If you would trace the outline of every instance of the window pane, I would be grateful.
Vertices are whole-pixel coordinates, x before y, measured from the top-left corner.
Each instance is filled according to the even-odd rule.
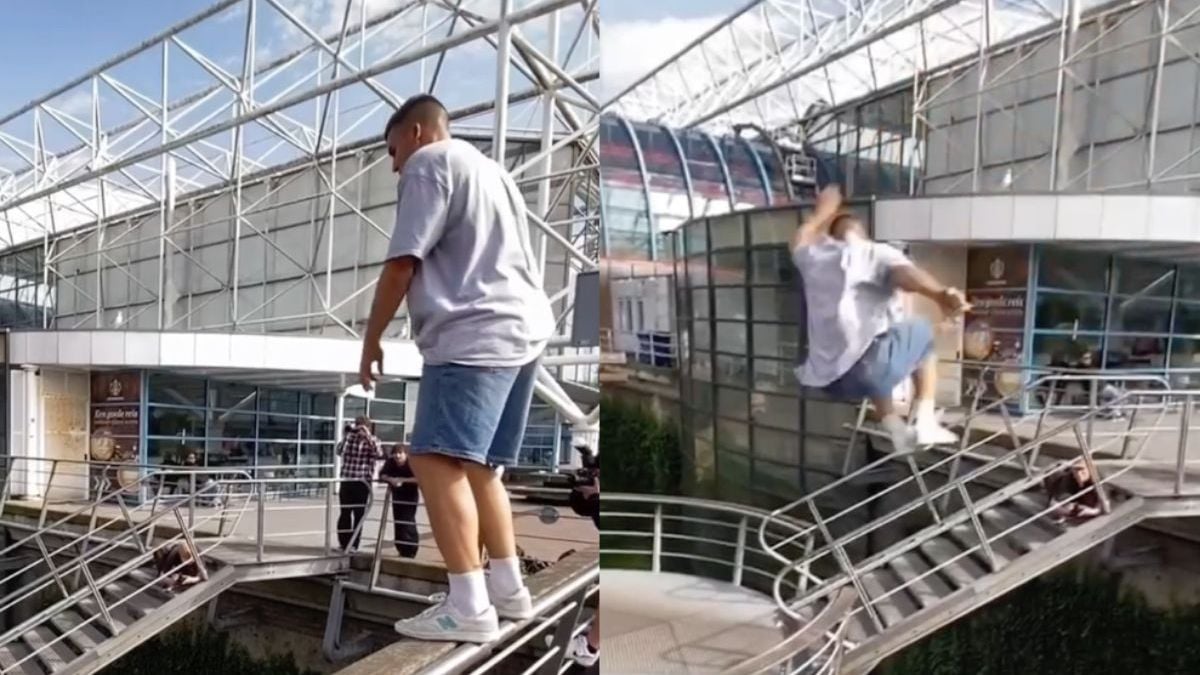
[[[334,427],[336,421],[327,419],[306,419],[302,421],[302,440],[325,441],[331,441],[335,440]]]
[[[791,497],[799,492],[801,488],[800,471],[797,466],[789,466],[768,461],[756,456],[753,468],[752,480],[755,487],[768,494]]]
[[[235,439],[246,438],[254,438],[256,430],[256,415],[252,413],[246,413],[211,411],[209,421],[209,438],[218,438]]]
[[[1091,358],[1093,365],[1098,366],[1100,361],[1097,357],[1100,349],[1100,336],[1081,336],[1074,338],[1068,335],[1055,335],[1035,334],[1033,341],[1034,364],[1058,367],[1077,367],[1084,358]]]
[[[740,420],[748,420],[747,407],[747,393],[745,390],[733,389],[725,387],[718,387],[717,392],[717,413],[722,416],[734,418]]]
[[[756,284],[794,284],[797,274],[796,268],[791,261],[787,250],[783,248],[770,248],[768,249],[758,249],[750,251],[752,281]]]
[[[209,395],[213,402],[213,407],[225,409],[236,409],[242,411],[251,411],[256,410],[256,391],[254,387],[238,383],[213,381],[210,385]]]
[[[1081,291],[1108,292],[1108,270],[1109,256],[1092,251],[1085,252],[1055,247],[1042,249],[1039,259],[1039,286]]]
[[[712,282],[714,286],[744,285],[747,277],[746,262],[746,250],[741,250],[717,252],[712,255]]]
[[[754,455],[756,459],[763,459],[781,464],[796,466],[800,465],[800,442],[801,438],[799,434],[759,428],[757,426],[754,430]]]
[[[1110,331],[1126,332],[1167,333],[1169,328],[1171,301],[1163,299],[1155,299],[1140,297],[1118,297],[1113,298],[1111,312]]]
[[[753,352],[756,357],[760,356],[781,359],[794,362],[798,359],[799,343],[799,328],[794,325],[768,324],[753,324]]]
[[[748,359],[743,356],[733,356],[717,354],[714,357],[717,370],[716,379],[718,383],[744,387],[748,387]]]
[[[711,247],[714,251],[731,248],[744,249],[744,236],[745,218],[740,215],[732,215],[710,219]]]
[[[706,415],[711,414],[713,410],[713,388],[711,384],[707,382],[697,382],[693,382],[690,388],[691,394],[691,398],[687,403],[697,412]]]
[[[751,413],[753,421],[759,424],[799,431],[799,400],[795,397],[770,394],[756,391],[751,394]]]
[[[799,326],[799,319],[803,314],[803,301],[799,289],[792,287],[783,287],[779,288],[753,288],[751,299],[753,317],[757,320],[767,320],[776,321]]]
[[[692,324],[692,344],[695,349],[704,350],[710,350],[712,345],[711,322],[707,321],[697,321]]]
[[[1183,298],[1200,298],[1200,266],[1190,265],[1180,265],[1179,270],[1178,297]]]
[[[746,424],[718,418],[716,423],[717,445],[718,449],[730,450],[748,454],[750,450],[750,439],[749,428]]]
[[[1109,337],[1106,355],[1105,368],[1126,368],[1130,369],[1159,368],[1163,367],[1166,363],[1167,337]]]
[[[1174,270],[1173,266],[1151,260],[1133,259],[1117,256],[1116,261],[1116,292],[1120,294],[1141,295],[1155,297],[1171,297],[1174,290]]]
[[[753,365],[753,388],[770,392],[798,392],[796,379],[794,374],[795,364],[789,361],[775,360],[763,358],[755,358]]]
[[[694,379],[711,382],[713,378],[712,369],[712,357],[711,353],[703,351],[697,351],[693,352],[691,375]]]
[[[283,390],[268,390],[264,389],[261,393],[263,400],[260,408],[271,412],[295,414],[299,412],[299,393],[295,391]]]
[[[702,219],[694,221],[686,225],[684,233],[685,251],[689,257],[698,254],[703,254],[708,250],[707,241],[707,221]]]
[[[717,321],[716,326],[716,351],[745,355],[747,346],[746,325],[741,322],[733,322]]]
[[[370,402],[368,407],[369,411],[368,414],[372,420],[381,421],[404,421],[404,403],[398,402],[375,399]]]
[[[1200,303],[1186,302],[1182,300],[1176,303],[1174,333],[1191,334],[1200,334]]]
[[[1196,339],[1176,338],[1172,341],[1171,366],[1178,368],[1200,368],[1200,340]],[[1192,387],[1200,383],[1200,375],[1192,374],[1190,380]]]
[[[175,408],[149,406],[148,432],[149,436],[172,436],[203,437],[205,433],[205,415],[203,409]]]
[[[295,417],[265,414],[260,414],[258,418],[259,422],[259,431],[258,435],[260,439],[278,440],[285,439],[294,439],[298,437],[299,429],[299,419]]]
[[[1037,296],[1035,327],[1059,330],[1102,330],[1106,301],[1105,296],[1069,294],[1039,291]]]
[[[177,405],[189,405],[202,408],[205,404],[205,381],[200,378],[189,377],[166,373],[152,372],[148,374],[149,401]]]
[[[744,288],[726,288],[714,290],[715,311],[714,318],[725,319],[743,319],[747,316],[746,295]]]
[[[710,316],[708,290],[706,287],[699,289],[695,289],[691,291],[692,303],[692,314],[694,318],[707,318]]]

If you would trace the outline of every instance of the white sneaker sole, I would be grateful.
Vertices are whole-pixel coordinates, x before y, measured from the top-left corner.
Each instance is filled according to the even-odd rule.
[[[423,630],[418,626],[405,626],[405,620],[400,620],[395,623],[394,628],[397,633],[406,637],[422,640],[431,641],[465,642],[474,643],[488,643],[499,639],[500,635],[499,629],[487,630],[467,630],[449,631],[437,629],[431,630]]]

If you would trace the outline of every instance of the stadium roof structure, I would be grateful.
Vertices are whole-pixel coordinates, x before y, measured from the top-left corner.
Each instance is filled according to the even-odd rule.
[[[1064,0],[750,0],[649,72],[622,89],[605,104],[629,119],[657,122],[676,128],[696,127],[723,133],[750,122],[776,132],[800,121],[964,58],[984,54],[992,47],[1045,26],[1057,30],[1095,2]]]
[[[245,178],[304,161],[334,164],[340,147],[378,136],[386,117],[407,95],[428,90],[446,102],[458,130],[473,125],[491,133],[494,155],[502,158],[509,134],[520,133],[542,140],[541,152],[516,168],[521,179],[532,183],[548,172],[550,154],[569,145],[581,150],[575,166],[554,171],[560,183],[565,171],[595,174],[599,103],[591,89],[599,76],[597,0],[335,0],[305,4],[294,0],[222,0],[14,110],[0,113],[0,248],[107,220],[134,209],[165,204],[177,194],[236,188]],[[591,240],[596,239],[597,215],[582,213]]]

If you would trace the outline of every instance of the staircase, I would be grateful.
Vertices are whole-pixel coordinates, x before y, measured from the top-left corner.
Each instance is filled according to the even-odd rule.
[[[1135,467],[1174,395],[1190,402],[1196,392],[1159,391],[1130,391],[1110,404],[1085,411],[1055,426],[1042,411],[1033,439],[1024,441],[1015,433],[1008,406],[1011,397],[980,407],[977,397],[963,423],[963,438],[958,447],[934,448],[911,455],[892,453],[795,502],[776,510],[771,516],[806,520],[808,527],[790,540],[768,542],[760,527],[760,546],[789,566],[776,577],[775,595],[786,613],[801,621],[812,621],[841,589],[851,589],[858,598],[843,636],[847,650],[841,673],[867,674],[880,660],[925,637],[992,600],[1113,537],[1142,520],[1166,512],[1164,499],[1135,495],[1115,485],[1115,479]],[[1099,444],[1088,443],[1090,421],[1112,408],[1136,406],[1153,395],[1158,416],[1146,426],[1134,425]],[[1053,503],[1042,485],[1046,479],[1078,462],[1086,465],[1094,483]],[[1093,492],[1102,512],[1091,518],[1065,520],[1057,516],[1059,506]],[[1094,454],[1108,444],[1129,444],[1141,440],[1136,453],[1102,474]],[[1073,434],[1081,450],[1077,456],[1065,459],[1044,457],[1040,451],[1049,439],[1061,439],[1064,433]],[[972,425],[986,414],[1003,416],[1007,431],[978,437]],[[800,570],[822,581],[786,598],[786,580]],[[860,492],[865,481],[877,489],[863,500],[846,508],[844,496],[851,485]],[[854,435],[867,434],[884,453],[892,450],[886,436],[863,428],[861,415]],[[805,540],[807,553],[791,560],[781,554],[783,544]],[[1179,499],[1170,509],[1174,514],[1186,503]]]
[[[159,511],[157,504],[132,507],[121,501],[127,492],[158,476],[151,474],[138,483],[98,496],[93,504],[45,525],[45,511],[36,530],[0,551],[0,556],[9,557],[34,548],[38,553],[32,561],[0,580],[0,588],[16,588],[0,598],[0,610],[30,615],[0,634],[0,674],[36,675],[95,672],[220,594],[237,580],[237,568],[218,565],[207,556],[221,541],[223,537],[193,538],[211,519],[231,516],[227,510],[217,511],[188,525],[183,514],[194,500],[213,499],[204,489]],[[175,592],[168,589],[168,581],[183,565],[160,575],[154,561],[155,551],[181,547],[199,561],[200,582]],[[97,515],[98,504],[120,502],[122,516],[101,522]],[[163,536],[169,519],[174,521],[178,533]],[[76,524],[90,513],[91,526],[84,530]],[[143,509],[154,509],[150,516],[138,519]]]

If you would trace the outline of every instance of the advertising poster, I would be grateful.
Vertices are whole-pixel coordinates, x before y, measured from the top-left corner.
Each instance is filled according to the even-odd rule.
[[[1028,247],[1022,246],[974,248],[968,254],[967,297],[973,308],[965,320],[963,338],[963,360],[996,364],[988,367],[963,367],[963,394],[970,401],[981,388],[981,400],[992,400],[1019,392],[1023,382],[1022,372],[1019,367],[1023,361],[1026,312],[1026,287],[1028,283]]]
[[[139,472],[134,466],[124,470],[111,464],[137,464],[139,456],[140,409],[140,374],[135,372],[102,372],[92,374],[91,390],[89,456],[97,464],[92,467],[93,485],[107,485],[106,490],[112,490],[119,486],[127,486],[137,480]]]

